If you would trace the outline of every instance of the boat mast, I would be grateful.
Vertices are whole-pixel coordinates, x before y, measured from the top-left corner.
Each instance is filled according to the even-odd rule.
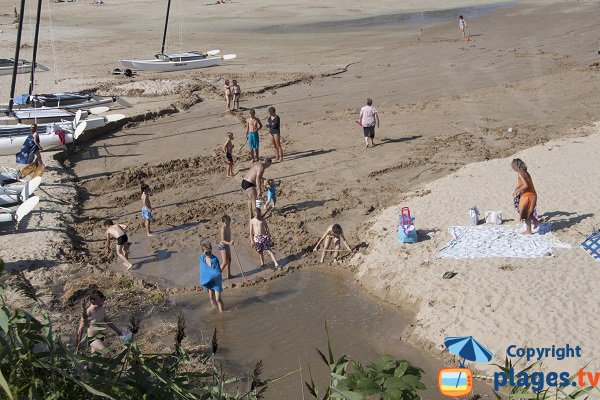
[[[168,2],[166,16],[164,28],[163,38],[162,43],[161,50],[160,54],[164,54],[165,45],[167,32],[169,16],[171,0],[168,0]]]
[[[41,13],[42,0],[38,0],[37,10],[36,23],[33,52],[31,70],[30,77],[29,92],[29,96],[31,96],[33,92],[34,88],[34,78],[36,66],[36,62],[38,45],[38,41],[40,21]]]
[[[19,17],[17,34],[17,38],[15,50],[15,55],[14,59],[13,72],[11,86],[9,103],[8,108],[8,112],[11,113],[14,102],[14,97],[16,81],[17,72],[18,68],[20,51],[21,40],[21,36],[23,24],[23,17],[25,2],[25,0],[21,0]]]

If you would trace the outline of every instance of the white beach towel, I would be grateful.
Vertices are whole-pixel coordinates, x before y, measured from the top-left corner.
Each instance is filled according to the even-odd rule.
[[[523,232],[523,226],[502,226],[486,225],[488,226],[449,227],[449,232],[454,238],[438,251],[438,258],[451,258],[456,259],[502,257],[519,258],[532,258],[552,256],[554,248],[572,248],[569,244],[563,243],[550,233],[543,235],[536,234],[530,235],[523,235],[518,232]]]

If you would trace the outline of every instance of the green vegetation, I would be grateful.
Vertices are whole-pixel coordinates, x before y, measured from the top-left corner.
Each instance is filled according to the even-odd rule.
[[[328,365],[330,372],[330,383],[321,397],[318,388],[310,375],[310,382],[305,382],[309,392],[315,399],[328,400],[336,399],[349,400],[376,399],[381,400],[417,400],[422,399],[417,391],[427,389],[421,381],[423,371],[419,368],[412,366],[410,362],[405,360],[396,360],[387,355],[377,362],[368,364],[365,369],[359,362],[351,360],[348,356],[343,355],[336,360],[333,355],[332,347],[329,337],[327,325],[325,325],[328,341],[328,354],[327,358],[320,350],[317,350],[324,363]]]
[[[139,320],[132,318],[130,329],[134,337],[123,350],[111,357],[77,355],[67,347],[54,331],[48,314],[44,309],[33,287],[23,274],[4,274],[4,264],[0,259],[0,399],[40,399],[55,400],[106,399],[132,400],[145,399],[218,400],[258,400],[270,381],[261,381],[262,362],[257,363],[248,390],[231,393],[230,388],[240,381],[236,377],[227,378],[215,359],[218,347],[216,332],[213,336],[211,352],[193,366],[189,355],[181,345],[184,335],[185,323],[180,315],[175,341],[175,348],[172,353],[156,354],[143,354],[134,340],[139,328]],[[7,302],[6,293],[9,282],[11,289],[32,300],[34,304],[30,312],[12,308]]]

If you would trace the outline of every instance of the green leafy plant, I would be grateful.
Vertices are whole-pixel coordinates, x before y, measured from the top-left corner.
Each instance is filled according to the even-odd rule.
[[[369,364],[365,367],[359,362],[350,359],[347,355],[343,355],[337,359],[334,358],[327,325],[325,324],[327,336],[328,353],[327,358],[321,351],[316,349],[324,363],[328,365],[330,372],[330,382],[322,397],[309,371],[310,382],[304,382],[309,392],[315,399],[330,400],[334,399],[349,400],[375,399],[386,400],[416,400],[421,398],[418,391],[427,389],[421,381],[423,371],[419,368],[412,366],[410,362],[405,360],[397,360],[387,355],[382,357],[378,362]]]
[[[144,354],[134,339],[139,327],[139,319],[132,317],[129,328],[134,338],[112,357],[96,355],[87,356],[71,351],[54,331],[49,316],[40,302],[34,288],[23,274],[6,274],[3,270],[3,264],[0,259],[0,398],[17,399],[78,400],[83,398],[98,399],[125,399],[232,400],[256,400],[261,398],[269,383],[276,380],[261,380],[262,362],[257,363],[248,390],[231,393],[230,388],[241,380],[236,377],[227,377],[215,360],[218,347],[217,335],[215,329],[210,354],[204,356],[198,361],[193,361],[182,345],[182,341],[185,336],[185,322],[181,314],[178,320],[174,352],[161,354]],[[30,300],[35,304],[30,312],[13,308],[7,303],[6,292],[8,286]]]

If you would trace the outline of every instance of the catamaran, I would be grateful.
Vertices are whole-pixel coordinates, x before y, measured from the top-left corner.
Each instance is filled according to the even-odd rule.
[[[212,50],[205,53],[198,51],[192,51],[169,54],[164,53],[167,34],[171,0],[168,0],[161,50],[159,54],[156,54],[154,59],[136,60],[120,60],[120,63],[127,68],[147,71],[166,72],[195,69],[209,67],[218,65],[224,60],[231,60],[236,58],[235,54],[220,55],[220,50]]]

